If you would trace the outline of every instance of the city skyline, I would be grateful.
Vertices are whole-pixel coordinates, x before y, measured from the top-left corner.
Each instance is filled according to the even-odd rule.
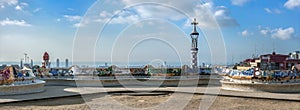
[[[255,53],[258,55],[270,53],[274,50],[278,53],[285,54],[299,50],[300,44],[300,21],[296,18],[300,18],[300,0],[285,0],[273,2],[265,0],[233,0],[229,1],[205,0],[170,1],[170,0],[163,1],[163,3],[179,8],[178,10],[170,8],[164,5],[154,4],[146,4],[129,6],[140,0],[127,1],[129,0],[122,0],[113,2],[92,0],[85,1],[79,0],[0,0],[0,42],[0,62],[14,61],[19,62],[25,52],[35,61],[42,60],[42,56],[44,52],[48,52],[53,63],[57,58],[64,59],[73,59],[72,51],[77,49],[74,43],[77,35],[80,30],[89,30],[94,25],[107,23],[103,21],[109,21],[99,37],[88,33],[84,35],[88,42],[90,37],[96,37],[97,41],[93,41],[94,48],[80,46],[80,50],[83,54],[87,51],[93,51],[95,56],[95,61],[102,62],[110,62],[110,60],[115,60],[112,62],[126,62],[129,58],[131,62],[150,62],[156,59],[163,60],[169,62],[180,62],[190,65],[190,54],[191,40],[189,35],[192,31],[191,19],[196,18],[199,23],[198,28],[200,34],[199,39],[199,46],[198,61],[200,66],[203,63],[211,63],[211,51],[217,51],[215,55],[224,54],[222,49],[212,48],[211,45],[222,45],[211,42],[214,36],[222,36],[225,46],[225,51],[227,63],[234,63],[250,57]],[[93,10],[96,14],[91,16],[88,11],[98,4],[107,4],[115,7],[100,7],[99,10]],[[74,61],[83,61],[90,60],[91,56],[82,54]],[[138,43],[135,48],[123,46],[136,44],[138,38],[140,39],[155,38]],[[114,11],[117,7],[123,7],[130,6],[122,10]],[[190,18],[183,14],[191,15]],[[177,11],[182,9],[184,13]],[[116,42],[120,39],[121,43]]]

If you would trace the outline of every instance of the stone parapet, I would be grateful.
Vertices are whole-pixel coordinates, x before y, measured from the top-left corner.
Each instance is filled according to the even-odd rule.
[[[224,80],[220,81],[222,85],[222,89],[226,90],[243,91],[248,91],[255,92],[259,91],[270,92],[287,92],[285,93],[294,92],[300,92],[300,84],[299,82],[295,83],[262,83],[249,83],[237,82],[223,81]]]
[[[30,82],[31,83],[18,83],[14,84],[14,83],[10,85],[1,85],[0,88],[0,95],[11,95],[22,94],[35,93],[44,91],[44,87],[45,81],[37,80],[36,79],[34,83]]]

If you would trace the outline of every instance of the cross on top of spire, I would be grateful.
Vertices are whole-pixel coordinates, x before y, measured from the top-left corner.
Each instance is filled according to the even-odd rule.
[[[198,22],[197,23],[196,18],[194,18],[193,22],[191,24],[195,26],[199,23]]]
[[[194,26],[193,31],[191,34],[192,35],[199,35],[199,33],[197,31],[196,27],[198,23],[196,20],[196,18],[194,18],[193,22],[191,24]]]

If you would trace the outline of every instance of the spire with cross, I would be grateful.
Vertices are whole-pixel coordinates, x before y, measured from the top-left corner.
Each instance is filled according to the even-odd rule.
[[[198,66],[197,60],[198,48],[198,39],[199,33],[197,32],[197,28],[196,28],[198,23],[194,17],[194,19],[192,23],[191,23],[193,26],[193,30],[191,34],[190,34],[192,41],[191,51],[192,57],[191,67],[194,69],[196,69]]]
[[[198,24],[198,22],[197,22],[195,17],[192,23],[190,23],[194,26],[193,29],[193,33],[192,31],[191,35],[200,35],[199,34],[197,31],[196,27]],[[197,37],[198,37],[199,36],[197,36]]]

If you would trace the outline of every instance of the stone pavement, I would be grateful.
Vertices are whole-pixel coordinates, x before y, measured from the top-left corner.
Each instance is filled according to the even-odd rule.
[[[139,87],[119,88],[96,88],[90,87],[72,88],[68,88],[64,90],[71,92],[75,92],[83,94],[97,93],[104,92],[123,91],[137,91],[135,92],[142,91],[169,91],[181,93],[193,93],[203,95],[207,94],[208,95],[216,95],[234,97],[238,97],[253,98],[272,99],[279,100],[283,100],[300,101],[300,93],[280,93],[260,92],[253,92],[235,91],[221,90],[220,87],[216,86],[212,87],[206,87],[202,86],[202,87],[163,87],[158,88],[148,87]]]
[[[32,100],[41,99],[57,97],[67,96],[71,96],[78,95],[78,93],[75,93],[64,91],[65,88],[69,88],[66,86],[45,86],[45,91],[38,93],[25,94],[19,95],[12,95],[0,96],[0,103],[12,102],[19,101]]]
[[[18,95],[0,96],[0,104],[3,103],[8,103],[17,101],[21,101],[34,100],[51,98],[60,97],[66,97],[77,96],[81,94],[89,94],[102,93],[113,92],[132,91],[138,92],[153,91],[160,91],[186,93],[193,93],[203,95],[203,94],[216,95],[232,97],[256,98],[267,99],[283,100],[296,101],[300,101],[300,93],[279,93],[257,92],[249,92],[233,91],[221,90],[219,86],[207,87],[203,86],[199,87],[156,87],[158,88],[152,87],[145,87],[133,86],[125,88],[121,87],[104,87],[106,88],[98,87],[81,87],[57,86],[45,86],[45,91],[40,93]]]

